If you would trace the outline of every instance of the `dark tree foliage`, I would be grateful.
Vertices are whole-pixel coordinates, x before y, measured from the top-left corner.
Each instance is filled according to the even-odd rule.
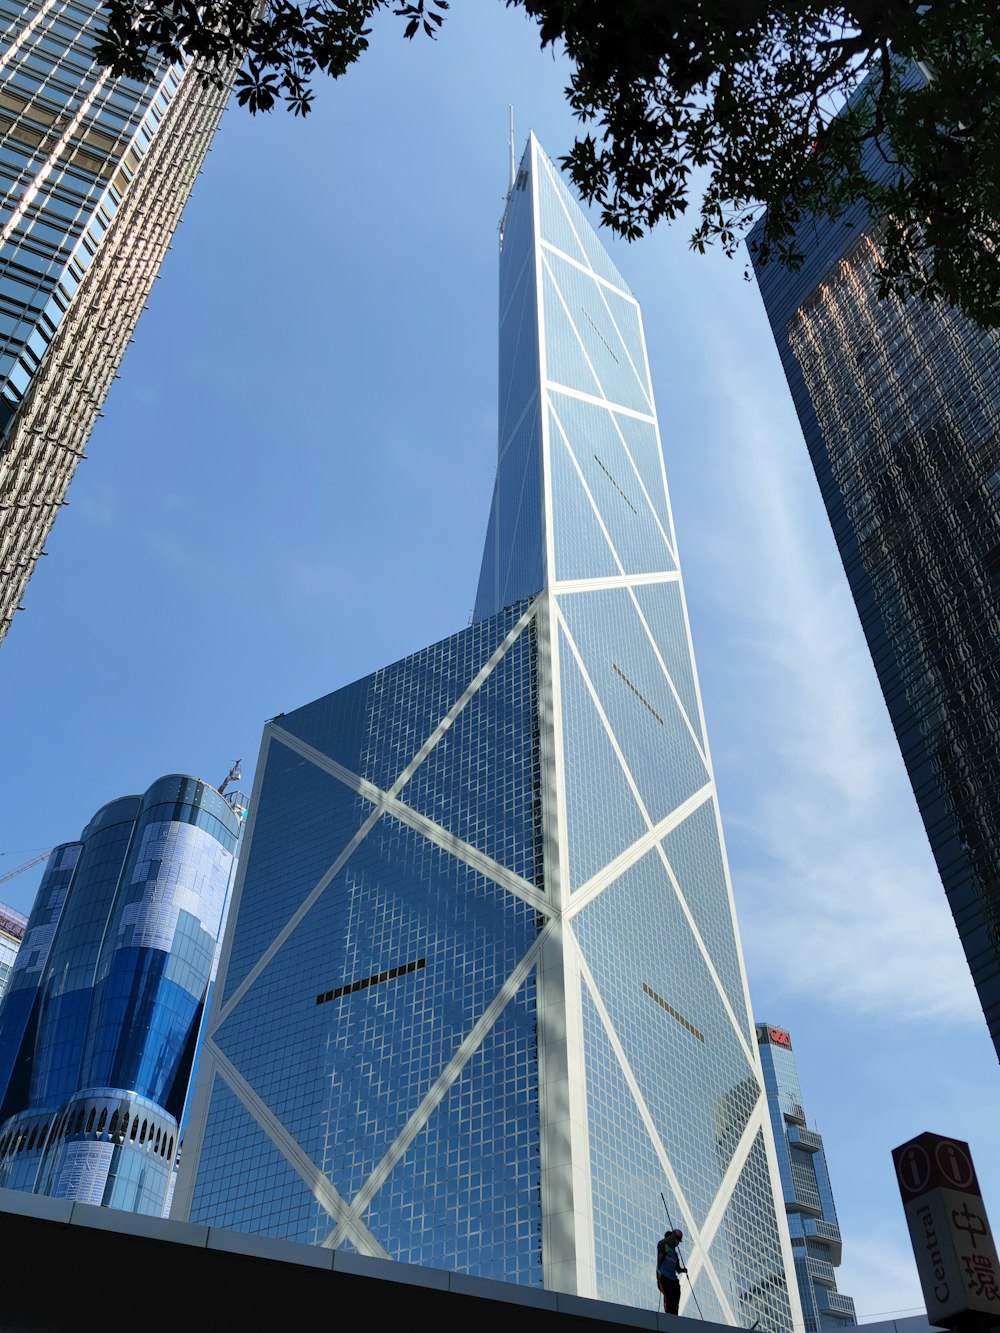
[[[759,259],[797,266],[796,227],[808,215],[837,217],[860,200],[884,226],[881,292],[948,300],[986,328],[1000,326],[1000,0],[604,0],[503,0],[538,23],[541,45],[564,48],[573,70],[566,96],[583,129],[561,164],[610,228],[630,240],[699,203],[692,244],[699,251],[716,241],[731,255],[756,219],[767,214],[756,245]],[[284,102],[296,115],[309,113],[316,73],[340,76],[368,49],[372,20],[383,10],[398,16],[404,36],[437,36],[449,7],[447,0],[271,0],[108,0],[99,56],[115,73],[141,78],[152,56],[196,59],[211,78],[238,64],[236,99],[255,113]],[[883,168],[872,175],[862,168],[874,150]]]

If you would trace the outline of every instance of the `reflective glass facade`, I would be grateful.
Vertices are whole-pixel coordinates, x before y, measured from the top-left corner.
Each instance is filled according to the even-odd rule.
[[[27,917],[13,908],[0,904],[0,999],[7,989],[13,964],[20,946],[27,924]]]
[[[93,60],[92,51],[102,21],[100,0],[0,0],[0,640],[5,634],[125,350],[224,107],[227,91],[200,84],[193,69],[157,65],[149,82],[114,80]]]
[[[837,1292],[835,1269],[841,1262],[841,1240],[822,1137],[807,1127],[790,1035],[786,1030],[758,1023],[756,1028],[791,1237],[806,1333],[818,1333],[824,1329],[856,1326],[854,1299]]]
[[[194,778],[174,774],[157,780],[142,796],[121,797],[98,810],[77,842],[58,847],[50,856],[0,1010],[0,1186],[160,1215],[164,1211],[177,1153],[179,1130],[220,936],[240,829],[239,816],[220,793]]]
[[[650,1308],[665,1205],[687,1235],[691,1287],[706,1318],[783,1333],[800,1317],[792,1260],[721,835],[638,305],[535,139],[530,140],[501,225],[499,464],[473,623],[467,630],[268,724],[174,1205],[177,1217]]]
[[[835,221],[807,221],[799,241],[806,260],[794,275],[771,263],[758,269],[760,288],[848,579],[916,799],[994,1042],[1000,1054],[1000,469],[1000,333],[981,331],[943,302],[877,300],[875,269],[880,247],[880,231],[859,207]],[[866,165],[872,175],[892,169],[873,150]]]

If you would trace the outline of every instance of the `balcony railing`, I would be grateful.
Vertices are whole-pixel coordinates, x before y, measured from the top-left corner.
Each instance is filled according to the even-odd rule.
[[[789,1143],[796,1145],[807,1151],[814,1152],[822,1150],[823,1146],[822,1137],[817,1133],[796,1124],[789,1124],[787,1133]]]
[[[821,1287],[817,1291],[817,1297],[821,1311],[827,1312],[833,1315],[854,1319],[856,1315],[855,1306],[853,1298]]]

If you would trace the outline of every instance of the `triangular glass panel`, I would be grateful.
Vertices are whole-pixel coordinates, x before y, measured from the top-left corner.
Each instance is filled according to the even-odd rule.
[[[514,434],[501,453],[498,466],[496,504],[498,513],[497,554],[498,606],[504,606],[534,596],[545,585],[544,556],[542,449],[538,401],[537,396]]]
[[[573,892],[649,830],[648,829],[564,634],[559,630],[559,676],[564,752],[568,858],[571,890]]]
[[[542,1287],[540,1121],[535,977],[533,972],[501,1014],[376,1194],[365,1215],[365,1224],[397,1262],[538,1288]]]
[[[623,413],[615,413],[616,426],[623,438],[633,465],[633,469],[641,481],[644,492],[658,519],[669,544],[676,552],[676,540],[671,522],[660,446],[655,423],[633,417]]]
[[[531,158],[529,149],[523,156],[514,188],[510,191],[502,223],[501,266],[501,276],[507,271],[516,272],[525,256],[531,253],[533,246],[533,201],[530,183]]]
[[[645,805],[654,825],[708,783],[709,773],[626,589],[612,588],[558,596],[558,602]]]
[[[499,383],[507,389],[501,405],[498,440],[501,453],[511,433],[517,428],[530,401],[538,393],[539,373],[535,285],[533,265],[528,262],[511,297],[499,334]]]
[[[541,804],[537,702],[537,669],[534,624],[528,623],[399,794],[403,802],[535,886],[542,886],[541,841]]]
[[[613,323],[648,404],[646,410],[652,412],[652,392],[649,381],[648,367],[645,354],[641,315],[638,304],[632,299],[610,288],[605,284],[599,284],[600,296]]]
[[[584,1063],[587,1074],[587,1120],[590,1155],[595,1251],[601,1258],[597,1274],[597,1299],[624,1306],[643,1307],[649,1298],[656,1241],[668,1227],[667,1218],[681,1219],[680,1209],[590,993],[584,984],[582,991]]]
[[[675,688],[681,700],[688,719],[699,738],[704,742],[695,683],[694,662],[683,604],[681,584],[677,579],[666,582],[634,585],[633,591]]]
[[[257,1235],[316,1245],[336,1226],[329,1213],[318,1203],[312,1192],[238,1098],[219,1077],[215,1077],[189,1221],[236,1231],[252,1230]],[[267,1181],[267,1208],[259,1209],[249,1205],[263,1181]]]
[[[661,840],[664,851],[737,1017],[746,1016],[746,1006],[735,923],[730,903],[715,803],[710,798]],[[746,1030],[748,1041],[755,1039],[751,1024]]]
[[[572,916],[572,926],[616,1034],[691,1211],[701,1226],[719,1189],[735,1145],[732,1135],[720,1136],[720,1117],[725,1107],[726,1124],[746,1123],[761,1093],[753,1069],[731,1023],[658,853],[654,848]]]
[[[560,192],[546,163],[542,161],[536,179],[538,192],[541,238],[578,262],[588,266],[587,256],[571,226]]]
[[[487,526],[473,618],[476,621],[486,619],[500,610],[503,604],[499,599],[498,586],[498,566],[499,554],[497,537],[498,515],[498,506],[501,498],[497,479],[494,483],[493,497]]]
[[[555,383],[597,397],[603,397],[601,387],[584,354],[580,335],[571,321],[551,274],[546,269],[543,275],[544,329],[547,378]]]
[[[552,391],[549,402],[575,455],[622,566],[627,573],[671,572],[675,566],[673,555],[639,485],[610,411],[600,405]]]
[[[540,148],[539,156],[544,159],[559,192],[563,199],[591,266],[597,273],[618,288],[628,292],[628,286],[595,234],[593,226],[584,213],[579,203],[570,191],[560,173]]]
[[[539,926],[535,909],[386,813],[315,904],[300,928],[292,933],[213,1035],[214,1041],[343,1197],[352,1198],[406,1125],[433,1082],[536,939]]]
[[[640,376],[630,361],[627,351],[602,299],[598,280],[552,252],[545,252],[543,262],[552,275],[602,388],[604,396],[613,403],[638,411],[648,413],[652,411],[650,400],[644,392],[645,375]]]
[[[254,813],[253,857],[247,861],[239,908],[239,930],[234,938],[226,975],[224,999],[228,998],[262,955],[270,941],[290,919],[374,809],[374,805],[347,786],[275,739],[269,740],[259,800]],[[295,807],[294,821],[289,823],[289,806]],[[288,854],[294,844],[294,857]]]
[[[621,571],[576,467],[567,450],[563,430],[550,412],[549,423],[551,484],[555,557],[555,578],[560,581],[620,575]]]

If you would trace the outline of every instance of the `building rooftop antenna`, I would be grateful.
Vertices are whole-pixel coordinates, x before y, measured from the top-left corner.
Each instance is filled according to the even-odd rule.
[[[513,190],[515,184],[516,174],[515,145],[514,120],[514,109],[512,105],[509,105],[509,184],[508,193]]]
[[[508,190],[505,197],[504,211],[499,224],[499,231],[500,247],[502,252],[507,215],[516,180],[516,168],[514,130],[514,107],[509,104],[509,181]]]

